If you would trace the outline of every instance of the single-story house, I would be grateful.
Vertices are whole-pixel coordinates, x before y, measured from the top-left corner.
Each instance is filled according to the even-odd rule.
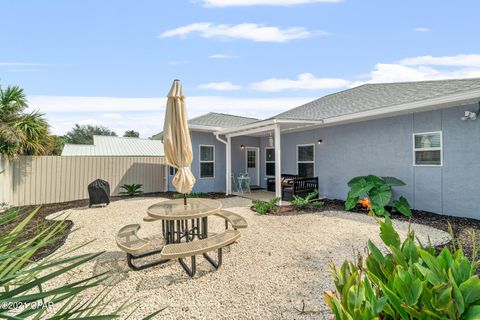
[[[212,191],[232,193],[232,177],[244,172],[249,172],[251,185],[266,188],[268,177],[275,177],[276,196],[280,196],[281,174],[295,174],[306,177],[318,177],[320,194],[328,198],[345,199],[348,191],[347,183],[352,177],[371,174],[397,177],[405,182],[406,186],[395,188],[395,192],[406,197],[415,209],[451,215],[480,218],[480,121],[475,119],[479,113],[480,89],[480,78],[468,79],[372,84],[367,84],[325,96],[267,119],[261,120],[217,113],[211,113],[189,120],[194,156],[192,170],[197,180],[194,191],[208,192]]]
[[[136,157],[140,156],[147,157],[151,156],[153,157],[164,156],[163,142],[157,140],[145,139],[130,137],[104,136],[95,135],[93,138],[93,145],[79,144],[65,144],[61,156],[127,156]]]

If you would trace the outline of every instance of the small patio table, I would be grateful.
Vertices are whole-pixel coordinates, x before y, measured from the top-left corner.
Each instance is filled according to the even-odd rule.
[[[241,193],[244,193],[244,187],[250,194],[250,177],[247,175],[239,175],[241,176],[237,177],[238,184],[238,188]]]
[[[208,237],[208,216],[212,215],[222,209],[222,202],[213,199],[191,198],[185,206],[182,199],[169,200],[152,205],[147,210],[148,215],[157,220],[162,220],[162,231],[166,244],[175,243],[180,243],[184,238],[187,242],[196,238],[203,239]]]

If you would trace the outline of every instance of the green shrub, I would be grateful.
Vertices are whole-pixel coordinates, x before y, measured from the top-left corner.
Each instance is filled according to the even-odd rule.
[[[279,198],[273,198],[268,201],[264,201],[256,199],[253,199],[252,202],[256,212],[263,215],[264,214],[276,213],[278,210],[278,205]]]
[[[204,198],[208,195],[206,193],[200,192],[192,192],[187,194],[187,198]],[[184,198],[184,194],[179,193],[175,193],[177,194],[174,194],[174,198]]]
[[[121,312],[133,304],[124,303],[114,310],[106,312],[105,308],[112,300],[108,299],[109,291],[100,287],[107,284],[108,274],[104,273],[73,281],[68,281],[63,285],[51,285],[60,277],[65,277],[76,272],[76,269],[95,260],[101,253],[89,253],[76,256],[66,255],[74,251],[62,253],[56,253],[37,262],[31,260],[35,253],[53,243],[63,228],[64,221],[52,221],[48,224],[39,227],[36,235],[26,240],[22,240],[27,224],[32,220],[38,209],[36,209],[24,219],[19,221],[11,231],[0,234],[0,318],[5,319],[111,319],[118,318]],[[0,227],[17,219],[18,214],[14,217],[0,222]],[[85,296],[87,292],[92,295],[91,299]],[[77,246],[75,250],[83,246]]]
[[[143,192],[141,189],[143,185],[141,184],[125,184],[120,187],[126,191],[119,192],[121,193],[118,194],[130,196],[134,196],[142,194]]]
[[[311,201],[317,197],[320,191],[316,190],[303,197],[294,195],[292,200],[291,203],[295,208],[300,209],[304,209],[307,207],[313,206],[315,207],[319,207],[323,206],[324,203],[320,201]]]
[[[476,272],[479,265],[478,261],[471,261],[463,254],[460,243],[456,248],[454,242],[452,251],[446,246],[438,255],[432,246],[423,247],[416,244],[412,230],[402,244],[398,234],[393,227],[391,221],[387,216],[384,222],[380,222],[380,236],[388,250],[388,254],[383,254],[372,242],[368,240],[368,255],[364,263],[362,257],[358,256],[354,262],[345,261],[340,268],[331,263],[333,278],[337,292],[325,292],[325,299],[337,320],[344,319],[480,319],[480,280]],[[473,256],[477,257],[477,250],[475,246]],[[476,243],[475,235],[472,240]]]
[[[347,183],[350,188],[345,205],[345,210],[350,210],[354,208],[359,201],[373,213],[378,216],[385,216],[389,214],[385,208],[392,200],[392,187],[397,186],[404,186],[405,182],[393,177],[380,177],[372,175],[355,177]],[[401,197],[397,200],[393,201],[393,212],[399,212],[406,216],[410,216],[412,214],[410,205],[404,197]]]

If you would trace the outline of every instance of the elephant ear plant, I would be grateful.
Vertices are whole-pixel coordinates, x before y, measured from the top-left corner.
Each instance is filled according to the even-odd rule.
[[[359,255],[354,262],[346,261],[339,268],[332,263],[331,266],[336,292],[326,292],[324,298],[337,320],[358,319],[420,319],[424,320],[437,319],[462,319],[467,320],[480,319],[480,280],[477,274],[479,264],[477,260],[477,239],[471,234],[474,245],[472,262],[464,255],[460,243],[453,241],[451,251],[447,245],[438,255],[432,246],[423,247],[416,244],[413,231],[410,231],[403,244],[398,234],[394,229],[390,220],[387,216],[384,222],[380,221],[380,236],[388,250],[386,255],[372,242],[368,240],[368,254],[365,262]]]
[[[388,211],[384,208],[392,201],[392,187],[406,185],[403,181],[393,177],[380,177],[373,175],[355,177],[347,183],[350,189],[345,205],[345,210],[350,210],[354,208],[357,203],[361,203],[366,208],[370,209],[370,212],[378,216],[384,216],[389,215]],[[412,214],[410,205],[405,197],[400,197],[399,199],[393,201],[392,212],[399,212],[405,216],[409,216]]]

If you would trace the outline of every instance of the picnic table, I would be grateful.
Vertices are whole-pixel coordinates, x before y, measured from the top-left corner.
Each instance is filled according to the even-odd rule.
[[[168,200],[150,206],[147,210],[148,216],[143,220],[149,222],[161,220],[163,236],[166,243],[160,248],[152,248],[152,243],[146,239],[140,238],[137,233],[140,228],[140,224],[133,224],[125,226],[117,233],[116,241],[118,246],[127,253],[127,265],[134,270],[139,270],[165,263],[172,259],[176,259],[189,276],[194,277],[196,270],[196,255],[202,255],[216,270],[221,266],[223,258],[222,249],[236,241],[240,236],[238,228],[247,228],[247,222],[240,216],[232,212],[222,210],[222,203],[216,200],[200,198],[191,198],[185,206],[183,199]],[[211,214],[225,219],[225,231],[217,234],[208,234],[208,218]],[[144,258],[155,254],[161,254],[159,259],[139,265],[134,263],[135,260]],[[218,251],[216,261],[206,253],[210,251]],[[189,267],[184,259],[191,257],[191,264]],[[227,228],[229,223],[233,230]]]
[[[162,220],[162,231],[166,244],[179,243],[183,240],[190,241],[196,237],[200,239],[208,238],[208,217],[217,213],[222,207],[222,203],[216,200],[201,198],[192,198],[188,200],[187,205],[184,205],[183,199],[179,199],[169,200],[152,205],[147,210],[148,215],[152,218],[152,221],[158,220]]]

